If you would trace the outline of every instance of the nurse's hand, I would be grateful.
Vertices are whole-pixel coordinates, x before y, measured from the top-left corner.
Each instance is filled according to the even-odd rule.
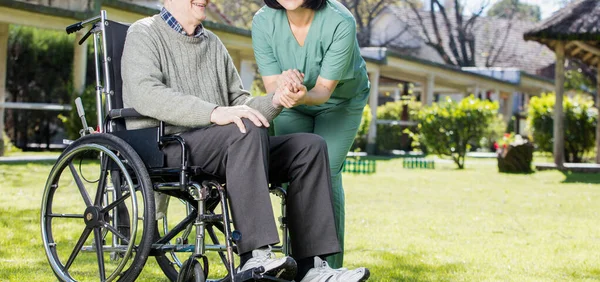
[[[290,70],[283,71],[281,75],[279,75],[279,77],[277,81],[277,87],[279,88],[285,86],[287,82],[287,87],[293,87],[294,85],[298,85],[303,84],[304,78],[304,74],[295,69],[288,69]],[[294,88],[290,88],[289,90],[293,92],[296,92],[300,89]]]
[[[287,108],[291,108],[300,105],[306,104],[307,100],[307,95],[308,91],[306,87],[302,84],[293,83],[295,84],[290,84],[286,82],[278,90],[281,94],[279,100],[282,105]],[[295,89],[298,91],[292,91],[289,89]]]

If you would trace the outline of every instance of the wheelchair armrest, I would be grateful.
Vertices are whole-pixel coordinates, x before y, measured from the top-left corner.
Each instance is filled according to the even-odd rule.
[[[143,117],[142,115],[138,113],[135,109],[131,108],[124,108],[120,109],[116,109],[110,110],[108,114],[111,119],[129,118],[132,117]]]

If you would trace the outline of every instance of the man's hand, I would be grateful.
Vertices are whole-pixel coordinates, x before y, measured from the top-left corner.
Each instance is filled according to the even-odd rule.
[[[242,118],[246,118],[253,122],[257,127],[263,126],[268,127],[270,126],[268,121],[260,112],[245,105],[241,105],[239,106],[219,107],[215,108],[211,114],[210,119],[211,122],[218,125],[226,125],[231,123],[235,123],[238,127],[242,133],[246,133],[246,129],[242,121]]]

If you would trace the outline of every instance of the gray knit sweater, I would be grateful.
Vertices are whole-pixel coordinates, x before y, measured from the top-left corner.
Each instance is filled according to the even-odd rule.
[[[210,113],[218,106],[248,105],[262,113],[267,119],[272,120],[281,110],[272,106],[272,94],[259,97],[251,97],[247,91],[243,90],[238,73],[225,47],[216,35],[207,30],[207,37],[198,38],[185,36],[175,31],[158,15],[137,21],[128,29],[122,60],[123,100],[125,108],[132,108],[148,118],[127,119],[127,127],[131,129],[144,128],[158,125],[158,119],[170,125],[166,132],[173,133],[210,125]]]

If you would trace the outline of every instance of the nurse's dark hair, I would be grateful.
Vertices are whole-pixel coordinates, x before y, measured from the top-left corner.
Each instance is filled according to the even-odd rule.
[[[327,0],[304,0],[302,7],[307,8],[314,10],[318,10],[320,9],[326,5]],[[275,9],[285,9],[276,1],[278,0],[264,0],[264,3],[269,7]]]

